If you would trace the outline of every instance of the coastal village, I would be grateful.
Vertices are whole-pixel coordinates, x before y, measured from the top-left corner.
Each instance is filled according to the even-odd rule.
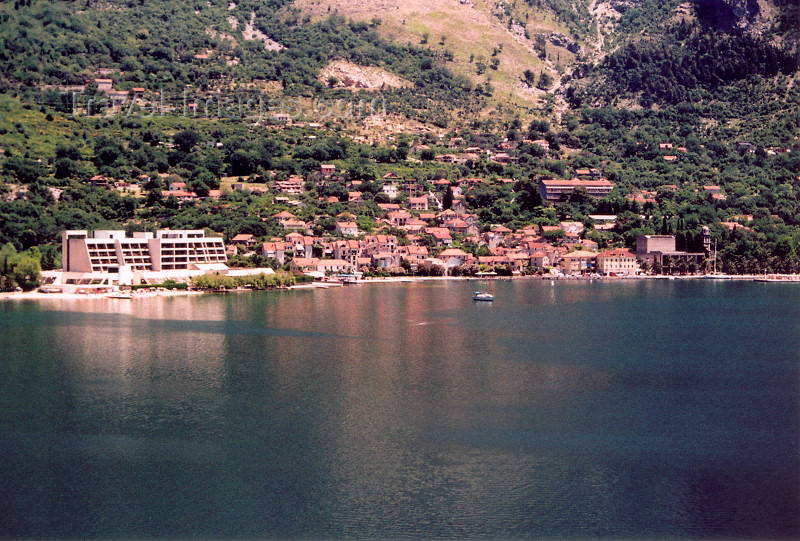
[[[372,131],[350,132],[345,136],[360,145],[382,145],[397,150],[401,135],[407,147],[402,173],[381,167],[379,177],[366,181],[332,163],[321,163],[317,170],[302,176],[270,171],[218,179],[218,187],[199,189],[169,168],[155,177],[140,170],[126,180],[100,174],[82,180],[83,184],[142,200],[153,195],[152,186],[158,186],[156,197],[168,208],[178,209],[203,203],[206,211],[225,213],[231,206],[223,195],[244,194],[266,200],[258,216],[272,234],[262,236],[251,231],[177,230],[66,230],[62,232],[62,270],[44,270],[42,284],[46,291],[89,291],[100,288],[154,284],[168,281],[190,283],[194,277],[206,274],[242,276],[281,271],[304,279],[350,281],[366,278],[401,276],[483,277],[487,276],[618,277],[717,274],[716,250],[709,227],[749,231],[750,215],[733,215],[729,221],[710,222],[702,227],[702,251],[686,251],[674,234],[639,234],[633,249],[602,234],[618,230],[618,214],[591,214],[575,219],[559,210],[539,222],[511,228],[509,223],[487,219],[482,207],[470,203],[470,196],[482,189],[503,189],[514,198],[523,196],[518,178],[502,178],[507,168],[532,155],[557,158],[547,139],[503,138],[479,145],[456,132],[436,133],[426,126],[392,125],[392,117],[375,116],[363,120]],[[640,213],[688,186],[668,184],[649,190],[622,191],[596,167],[577,167],[560,177],[528,180],[544,209],[578,201],[603,201],[611,195],[621,195]],[[98,93],[111,101],[103,114],[112,117],[134,107],[146,108],[153,99],[144,87],[116,91],[110,78],[95,79]],[[279,112],[253,123],[268,133],[293,129],[305,140],[314,141],[324,126]],[[688,149],[664,141],[657,146],[658,160],[669,165],[692,153]],[[687,187],[709,204],[724,202],[727,196],[717,184]],[[441,178],[415,178],[407,165],[441,163]],[[473,177],[454,176],[478,163],[487,164],[491,173]],[[178,144],[162,140],[154,143],[168,151],[176,151]],[[320,212],[309,216],[306,207],[339,210],[334,214]],[[196,101],[184,105],[184,115],[197,113]],[[737,151],[751,152],[751,143],[738,142]],[[196,142],[219,150],[221,141]],[[342,188],[330,196],[330,186]],[[172,104],[169,113],[180,112]],[[770,149],[773,154],[787,149]],[[52,189],[55,200],[60,190]]]
[[[62,271],[44,271],[43,282],[46,291],[89,291],[98,288],[162,283],[166,280],[189,283],[194,276],[205,274],[244,275],[280,269],[317,280],[353,280],[366,277],[407,276],[491,276],[630,277],[644,275],[692,275],[712,272],[715,255],[708,226],[703,228],[703,252],[678,251],[675,235],[641,235],[634,251],[620,246],[601,247],[588,233],[615,230],[617,215],[589,215],[592,224],[588,229],[582,221],[566,219],[555,225],[529,225],[512,230],[502,223],[485,223],[466,200],[472,190],[483,185],[516,185],[517,179],[496,177],[420,180],[389,171],[375,182],[380,191],[365,197],[364,184],[331,163],[322,163],[317,171],[304,176],[269,175],[225,178],[220,188],[196,192],[177,174],[164,172],[156,180],[145,174],[126,181],[98,174],[85,181],[92,186],[139,198],[145,197],[144,187],[155,180],[163,187],[159,195],[172,206],[193,205],[202,200],[219,201],[224,191],[270,196],[272,213],[261,215],[260,220],[275,226],[284,234],[264,238],[245,231],[229,234],[199,230],[139,232],[128,238],[124,230],[68,231],[62,232]],[[417,129],[408,159],[455,165],[485,160],[499,168],[520,161],[520,148],[533,147],[544,156],[551,150],[547,139],[503,140],[489,148],[471,145],[462,137],[439,134],[436,148],[448,150],[436,155]],[[597,201],[608,196],[616,186],[596,168],[576,168],[572,179],[540,179],[537,186],[542,203],[554,205],[571,200],[575,194]],[[96,78],[97,91],[108,98],[106,114],[115,115],[133,106],[146,107],[152,97],[143,86],[127,91],[114,90],[111,78]],[[334,182],[346,187],[346,195],[320,197],[319,203],[340,203],[344,210],[335,216],[317,215],[312,221],[299,218],[310,190],[320,191]],[[288,114],[279,112],[259,121],[274,130],[302,127],[311,133],[322,125],[298,121]],[[373,141],[357,135],[351,137],[358,143],[393,143],[404,127],[383,125]],[[628,200],[639,205],[656,204],[659,192],[642,190],[626,194]],[[230,268],[229,259],[239,261],[256,255],[272,264],[259,268]],[[658,147],[666,164],[689,150],[664,142]],[[365,205],[377,206],[369,231],[363,231],[358,222]],[[726,199],[719,186],[702,186],[702,192],[717,201]],[[721,224],[729,229],[746,228],[746,216],[738,220]],[[184,104],[190,114],[197,111],[197,102]],[[678,185],[666,185],[663,190],[676,192]],[[174,143],[160,142],[160,147],[175,148]],[[226,205],[221,202],[215,208],[222,210]]]
[[[85,292],[112,287],[189,281],[202,274],[242,275],[269,274],[278,268],[319,281],[353,281],[367,277],[410,276],[483,277],[491,276],[630,277],[652,274],[685,275],[710,272],[714,257],[709,228],[704,228],[704,252],[695,253],[677,250],[675,235],[639,235],[635,251],[620,247],[600,248],[597,242],[587,237],[588,231],[614,228],[616,215],[593,215],[594,227],[589,230],[581,221],[562,221],[557,225],[529,225],[513,231],[502,224],[484,224],[466,201],[465,194],[488,179],[463,178],[453,182],[443,178],[425,186],[415,179],[404,179],[393,173],[384,174],[380,191],[392,202],[376,204],[382,213],[373,232],[361,231],[357,222],[358,207],[365,204],[358,180],[347,181],[334,164],[322,164],[318,171],[305,178],[296,177],[264,183],[239,180],[231,183],[232,190],[271,193],[275,208],[284,209],[260,218],[277,226],[286,233],[264,239],[243,231],[228,238],[201,230],[164,230],[127,234],[124,230],[64,231],[62,235],[62,271],[44,271],[43,286],[46,291]],[[320,186],[330,182],[342,182],[348,187],[346,210],[335,216],[319,216],[317,221],[303,221],[289,209],[300,209],[306,186]],[[544,179],[538,183],[542,200],[554,203],[569,199],[575,190],[583,190],[591,198],[603,198],[615,187],[596,170],[579,170],[573,180]],[[190,204],[201,197],[187,189],[185,183],[165,174],[169,186],[162,195]],[[231,268],[229,259],[257,255],[273,264],[263,268]],[[96,176],[89,181],[96,186],[128,191],[132,185]],[[334,230],[317,235],[320,220],[333,220]],[[212,189],[204,198],[219,199],[221,191]],[[500,183],[514,183],[513,179],[499,179]]]

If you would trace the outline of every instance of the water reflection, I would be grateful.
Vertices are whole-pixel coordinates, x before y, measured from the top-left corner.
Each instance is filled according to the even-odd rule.
[[[788,336],[798,336],[800,317],[795,289],[771,297],[738,285],[709,293],[705,284],[496,282],[496,303],[473,303],[473,283],[404,284],[147,300],[117,304],[3,306],[2,341],[13,354],[2,363],[3,451],[8,503],[3,506],[7,536],[124,537],[226,536],[339,538],[346,537],[697,537],[786,535],[797,531],[798,487],[788,480],[798,468],[798,341],[763,341],[770,314],[786,322]],[[753,355],[770,362],[753,366]]]

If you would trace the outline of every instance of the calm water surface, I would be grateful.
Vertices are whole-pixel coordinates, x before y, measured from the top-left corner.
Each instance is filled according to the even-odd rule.
[[[613,283],[516,281],[495,283],[495,303],[474,303],[470,296],[477,283],[443,282],[354,286],[332,290],[271,292],[163,299],[0,302],[0,537],[552,538],[557,537],[790,538],[800,536],[800,288],[795,284],[653,281]]]

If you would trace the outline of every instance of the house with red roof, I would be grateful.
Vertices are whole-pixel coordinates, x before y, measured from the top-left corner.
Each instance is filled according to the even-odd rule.
[[[170,190],[168,191],[162,191],[161,193],[163,197],[174,197],[180,201],[193,201],[199,199],[196,193],[192,191],[176,190]]]
[[[287,220],[292,220],[297,219],[295,215],[285,210],[284,210],[272,216],[273,220],[280,224]]]
[[[407,246],[399,246],[396,253],[400,254],[401,258],[408,261],[414,269],[424,260],[429,256],[428,248],[425,246],[405,245]]]
[[[585,274],[595,271],[596,258],[598,254],[582,250],[577,250],[563,255],[559,263],[561,270],[564,274],[570,274],[574,275]]]
[[[308,228],[308,224],[307,224],[301,220],[293,219],[282,220],[281,224],[285,229],[291,231],[306,231]]]
[[[359,233],[358,226],[355,222],[351,222],[336,222],[336,232],[344,236],[357,236]]]
[[[596,198],[602,198],[607,196],[614,188],[614,184],[606,179],[590,180],[586,180],[574,179],[570,180],[548,179],[544,179],[539,182],[540,192],[544,200],[552,203],[556,203],[568,199],[576,189],[581,188],[591,197]]]
[[[109,78],[97,78],[93,80],[97,86],[98,92],[102,92],[106,93],[111,91],[113,86],[113,80]]]
[[[406,224],[408,220],[412,218],[411,214],[405,210],[398,211],[393,211],[388,213],[387,217],[390,223],[395,226],[402,226]]]
[[[432,236],[437,245],[442,246],[447,246],[451,244],[453,240],[449,229],[445,228],[431,227],[425,227],[424,232]]]
[[[394,253],[397,249],[397,237],[393,235],[378,234],[376,235],[368,235],[360,242],[362,246],[364,255],[371,255],[377,252],[383,252]]]
[[[272,242],[266,242],[262,244],[262,256],[276,259],[282,266],[285,262],[285,255],[289,245],[285,242],[274,241]]]
[[[469,207],[466,202],[462,199],[457,199],[452,203],[451,209],[458,214],[466,214],[469,209]]]
[[[548,255],[543,251],[535,251],[530,256],[530,265],[539,269],[543,269],[551,266],[552,263]]]
[[[231,239],[231,243],[244,245],[247,249],[251,249],[255,246],[256,242],[256,238],[253,234],[241,233],[236,235]]]
[[[399,227],[410,233],[421,233],[429,225],[426,221],[415,218],[411,218],[413,219],[407,221],[405,225]]]
[[[399,267],[401,260],[401,254],[383,251],[372,253],[370,262],[371,266],[384,269],[394,267]]]
[[[345,260],[355,265],[358,258],[363,256],[362,244],[358,240],[352,239],[347,240],[341,240],[330,243],[328,245],[334,258]]]
[[[344,273],[353,273],[356,269],[356,265],[345,260],[339,259],[321,259],[317,264],[316,271],[326,275]]]
[[[436,215],[435,220],[438,225],[442,225],[448,221],[451,221],[459,217],[458,213],[451,209],[447,209]]]
[[[414,210],[428,210],[429,206],[428,196],[421,196],[419,197],[410,197],[408,205],[409,209]]]
[[[595,251],[599,249],[599,244],[596,242],[592,240],[588,239],[582,239],[580,242],[581,246],[582,246],[587,250],[591,251]]]
[[[447,268],[462,266],[475,259],[473,255],[460,249],[454,248],[450,248],[442,251],[438,256],[439,259],[445,262]]]
[[[321,260],[318,258],[309,258],[295,257],[290,264],[290,271],[304,273],[318,270],[317,269],[317,266]]]

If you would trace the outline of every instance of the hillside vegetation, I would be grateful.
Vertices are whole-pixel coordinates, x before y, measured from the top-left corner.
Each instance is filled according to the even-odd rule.
[[[771,4],[774,32],[752,26],[728,30],[691,5],[657,1],[595,2],[548,0],[497,2],[434,0],[422,4],[292,1],[74,1],[19,0],[0,4],[0,239],[48,268],[58,267],[58,232],[63,229],[125,228],[130,232],[158,228],[204,228],[227,237],[248,232],[263,241],[285,233],[269,217],[289,209],[320,235],[334,235],[335,216],[350,211],[362,232],[376,231],[385,215],[384,175],[417,181],[421,190],[453,203],[452,189],[463,187],[464,202],[479,219],[481,232],[503,223],[512,229],[531,224],[556,226],[563,219],[582,221],[598,246],[632,246],[638,233],[675,233],[682,248],[701,251],[701,228],[707,225],[720,245],[720,265],[727,271],[800,270],[800,85],[786,17],[795,7]],[[186,88],[197,101],[228,96],[296,98],[307,110],[287,126],[235,112],[227,115],[188,115],[182,94]],[[136,106],[117,112],[74,110],[66,85],[85,85],[81,97],[104,100],[94,80],[109,77],[115,89],[130,98],[134,86],[157,95],[167,107],[155,113]],[[596,168],[617,187],[601,201],[579,194],[555,205],[543,204],[537,182],[545,178],[571,178],[585,168]],[[313,105],[323,99],[356,100],[379,97],[385,108],[370,117],[322,118]],[[291,204],[277,197],[276,182],[301,176],[303,191]],[[322,163],[333,163],[342,175],[327,184],[314,181]],[[617,214],[614,229],[595,228],[594,214]],[[485,247],[456,234],[456,245],[476,253]],[[175,185],[192,191],[200,200],[178,201]],[[234,181],[258,186],[260,191],[231,190]],[[114,180],[118,189],[96,185],[95,176]],[[459,163],[439,163],[435,156],[460,155]],[[346,80],[357,71],[364,80]]]

